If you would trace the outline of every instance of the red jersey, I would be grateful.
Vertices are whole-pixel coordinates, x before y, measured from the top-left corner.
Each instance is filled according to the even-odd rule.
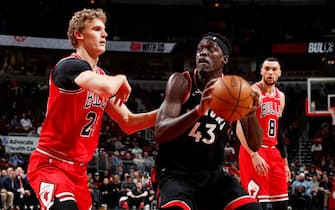
[[[273,146],[277,145],[278,120],[279,116],[280,104],[280,93],[278,89],[276,87],[272,94],[268,94],[258,85],[260,84],[256,84],[256,88],[257,86],[261,92],[261,102],[259,107],[257,108],[256,113],[259,123],[263,130],[264,135],[263,144],[269,146]]]
[[[56,86],[52,78],[52,73],[51,71],[49,82],[49,93],[46,116],[42,126],[42,130],[37,148],[38,151],[49,156],[53,156],[70,161],[77,162],[86,163],[90,161],[95,151],[98,144],[100,130],[105,108],[107,104],[108,98],[104,98],[97,95],[82,88],[70,91],[59,88]],[[73,54],[67,58],[75,58],[79,59],[79,55]],[[98,68],[97,72],[100,74],[106,74],[102,69]]]

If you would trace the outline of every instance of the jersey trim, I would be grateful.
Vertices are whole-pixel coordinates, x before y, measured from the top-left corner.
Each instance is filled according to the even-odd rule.
[[[80,93],[84,91],[86,91],[82,88],[75,90],[68,90],[61,88],[59,88],[56,86],[58,89],[60,93],[68,94],[71,95]]]
[[[161,206],[161,208],[177,207],[179,207],[183,209],[184,210],[191,210],[190,206],[187,205],[184,201],[178,200],[173,200]]]
[[[247,196],[243,196],[236,199],[227,204],[227,206],[223,209],[226,210],[234,210],[239,207],[245,205],[249,203],[256,203],[256,201],[252,196],[246,195]]]
[[[56,196],[60,202],[62,202],[70,200],[76,201],[74,197],[74,194],[70,192],[61,192],[63,193],[56,194]]]
[[[257,196],[258,201],[261,202],[271,202],[284,201],[288,200],[288,194],[286,193],[287,194],[272,195],[273,196],[267,195],[263,195]]]
[[[38,148],[36,148],[36,151],[51,158],[58,160],[71,165],[77,165],[84,166],[85,164],[86,163],[82,163],[66,160],[64,159],[54,155],[42,149]]]

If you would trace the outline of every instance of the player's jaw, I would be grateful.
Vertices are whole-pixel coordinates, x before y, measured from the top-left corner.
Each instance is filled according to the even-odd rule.
[[[276,79],[273,77],[264,77],[263,81],[264,81],[265,84],[270,86],[275,84],[277,80],[278,79]]]
[[[198,57],[196,62],[197,68],[200,71],[204,72],[206,71],[210,71],[211,67],[211,62],[207,59],[204,57]]]

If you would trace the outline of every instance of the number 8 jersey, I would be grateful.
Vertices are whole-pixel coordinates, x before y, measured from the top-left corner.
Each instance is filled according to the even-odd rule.
[[[260,125],[263,129],[264,137],[263,141],[263,145],[269,146],[273,146],[277,145],[278,120],[279,116],[280,105],[280,94],[279,90],[275,87],[274,91],[270,94],[265,92],[260,86],[259,84],[254,85],[259,89],[261,94],[260,96],[261,100],[259,108],[256,110],[256,114]]]

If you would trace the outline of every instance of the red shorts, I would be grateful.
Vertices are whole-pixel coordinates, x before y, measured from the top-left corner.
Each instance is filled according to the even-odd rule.
[[[239,159],[241,182],[243,187],[248,193],[256,198],[260,202],[270,202],[283,201],[288,200],[288,184],[287,184],[285,171],[283,158],[282,160],[279,150],[273,146],[266,147],[262,146],[258,151],[258,154],[266,161],[269,166],[269,173],[265,176],[261,176],[257,174],[255,170],[250,156],[248,152],[241,146],[240,148]]]
[[[47,156],[36,151],[31,155],[28,170],[28,179],[39,200],[42,210],[49,209],[53,204],[55,196],[59,201],[74,200],[76,203],[79,210],[86,210],[90,209],[92,205],[91,196],[88,187],[87,164],[82,164],[76,163],[72,164]]]

